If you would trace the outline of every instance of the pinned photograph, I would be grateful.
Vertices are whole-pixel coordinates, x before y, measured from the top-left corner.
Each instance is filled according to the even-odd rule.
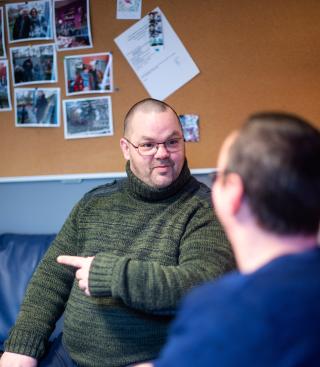
[[[54,0],[54,5],[55,37],[58,51],[86,48],[92,47],[92,43],[90,23],[89,0]]]
[[[4,37],[4,20],[3,11],[3,7],[0,7],[0,59],[2,58],[6,58],[5,40]]]
[[[12,48],[10,49],[11,57],[11,65],[13,82],[14,86],[19,86],[28,84],[47,83],[53,83],[57,81],[56,53],[54,44],[44,44],[38,45]]]
[[[117,19],[140,19],[141,17],[141,6],[142,0],[117,0]]]
[[[67,95],[74,95],[79,94],[112,92],[113,91],[112,53],[99,53],[95,54],[80,55],[65,57],[64,62],[66,86],[66,91]]]
[[[7,27],[8,33],[8,39],[9,43],[19,42],[23,41],[44,40],[53,38],[52,15],[52,8],[50,0],[39,0],[37,1],[29,1],[18,3],[6,4]]]
[[[156,51],[160,51],[163,46],[163,30],[162,23],[161,14],[159,11],[155,10],[148,14],[149,20],[149,34],[150,46],[154,48]]]
[[[199,116],[197,115],[189,114],[185,114],[183,115],[179,115],[179,118],[182,125],[184,138],[186,142],[197,142],[200,140],[199,127]]]
[[[9,80],[8,75],[9,77],[8,68],[8,61],[6,60],[0,60],[0,112],[5,111],[9,111],[12,109],[11,102],[10,93]]]
[[[60,127],[60,88],[19,88],[15,90],[15,123],[16,127]]]
[[[86,138],[108,136],[113,135],[113,124],[112,115],[111,96],[105,96],[103,97],[98,97],[68,100],[63,100],[64,126],[64,135],[66,139]]]

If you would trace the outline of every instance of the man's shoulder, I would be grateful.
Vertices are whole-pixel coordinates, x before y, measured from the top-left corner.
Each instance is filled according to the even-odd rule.
[[[85,194],[83,199],[86,201],[96,197],[106,197],[111,195],[121,190],[124,181],[123,179],[121,180],[114,180],[105,184],[95,187],[89,191]]]
[[[210,281],[194,289],[186,299],[189,305],[193,305],[195,309],[201,304],[214,304],[218,307],[222,307],[232,308],[235,300],[237,300],[235,307],[249,309],[258,308],[263,309],[267,312],[272,312],[272,306],[277,299],[278,307],[281,301],[285,304],[290,301],[292,305],[301,303],[303,299],[311,299],[316,293],[313,289],[319,289],[320,283],[319,279],[320,271],[320,249],[318,248],[301,254],[294,254],[280,257],[270,262],[253,272],[243,274],[238,271],[233,271],[214,281]],[[299,283],[297,283],[297,273],[299,278]],[[300,284],[305,284],[301,288]]]
[[[197,179],[193,177],[190,181],[190,186],[192,189],[192,196],[203,202],[205,205],[209,205],[211,208],[212,203],[211,200],[211,191],[209,187],[203,183],[197,180]]]

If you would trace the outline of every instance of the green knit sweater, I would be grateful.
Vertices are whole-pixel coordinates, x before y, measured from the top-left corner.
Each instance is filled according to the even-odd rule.
[[[39,358],[43,355],[49,337],[56,321],[65,309],[63,342],[75,362],[84,367],[122,366],[138,361],[154,359],[165,342],[168,325],[181,298],[190,288],[204,281],[218,276],[234,267],[234,261],[229,245],[221,228],[212,212],[209,189],[192,177],[186,162],[179,178],[167,188],[157,189],[149,187],[134,176],[127,165],[128,178],[98,187],[85,195],[74,208],[32,278],[17,321],[6,343],[6,350]],[[74,279],[74,268],[56,263],[57,256],[62,254],[85,256],[95,256],[89,275],[90,298],[78,288],[78,283]]]

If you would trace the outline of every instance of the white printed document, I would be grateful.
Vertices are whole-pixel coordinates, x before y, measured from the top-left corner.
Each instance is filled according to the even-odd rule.
[[[179,38],[160,9],[156,7],[153,11],[161,14],[163,44],[160,48],[152,47],[150,40],[150,34],[149,30],[150,24],[150,18],[148,14],[116,38],[115,42],[152,98],[163,100],[185,84],[198,74],[199,70]]]

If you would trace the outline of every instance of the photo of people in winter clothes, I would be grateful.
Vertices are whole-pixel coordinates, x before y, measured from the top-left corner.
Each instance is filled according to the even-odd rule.
[[[106,92],[113,92],[112,53],[99,53],[97,54],[93,54],[81,55],[65,57],[64,62],[66,79],[66,87],[67,95],[85,94],[89,93]]]
[[[60,127],[60,88],[17,88],[15,91],[15,114],[16,112],[15,121],[17,127]]]
[[[11,58],[11,63],[13,83],[16,86],[39,83],[52,83],[57,82],[56,53],[55,46],[54,44],[43,44],[39,45],[10,48]]]
[[[39,0],[37,1],[33,1],[18,3],[6,4],[6,9],[8,36],[9,43],[19,42],[23,41],[53,39],[52,20],[52,8],[50,0]]]

